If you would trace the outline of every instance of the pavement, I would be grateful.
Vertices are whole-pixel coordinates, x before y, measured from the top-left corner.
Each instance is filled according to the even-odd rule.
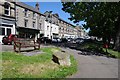
[[[69,78],[118,78],[118,61],[117,59],[109,58],[101,56],[97,56],[93,55],[89,56],[91,55],[88,56],[77,54],[82,52],[80,51],[67,48],[61,48],[61,49],[74,56],[77,61],[78,65],[78,69],[77,73],[76,73],[71,76],[66,77]]]
[[[78,71],[74,74],[70,76],[67,76],[67,78],[118,78],[118,59],[104,57],[102,56],[88,55],[90,56],[86,55],[87,56],[79,54],[80,53],[82,52],[77,50],[66,48],[60,48],[65,51],[69,54],[73,55],[76,60],[77,60],[78,66]],[[1,45],[0,43],[0,50],[2,51],[13,51],[13,46],[9,45]],[[41,47],[52,47],[50,46],[45,46],[41,45]],[[30,56],[33,54],[28,55]],[[2,50],[1,49],[2,47]]]

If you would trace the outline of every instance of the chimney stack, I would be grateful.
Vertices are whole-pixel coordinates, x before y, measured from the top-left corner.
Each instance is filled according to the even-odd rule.
[[[39,11],[39,3],[37,2],[35,6],[36,10]]]

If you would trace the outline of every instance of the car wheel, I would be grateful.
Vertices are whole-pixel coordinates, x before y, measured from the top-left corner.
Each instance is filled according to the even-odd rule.
[[[4,45],[8,45],[8,43],[4,43]]]

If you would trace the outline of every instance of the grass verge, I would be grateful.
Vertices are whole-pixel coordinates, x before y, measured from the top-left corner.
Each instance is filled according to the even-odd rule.
[[[41,50],[46,53],[38,54],[40,55],[28,56],[24,56],[24,55],[12,52],[3,52],[2,55],[2,77],[5,78],[65,78],[65,77],[74,73],[77,71],[77,65],[76,61],[73,56],[70,56],[71,62],[72,63],[71,66],[68,67],[64,66],[64,67],[57,64],[52,61],[52,54],[54,51],[58,51],[61,49],[57,48],[42,48]]]
[[[120,59],[120,52],[112,50],[113,49],[108,49],[107,48],[108,53],[111,53],[109,54],[114,56],[115,56],[115,57]],[[105,53],[106,51],[106,49],[104,48],[103,49]]]
[[[84,50],[97,52],[104,53],[106,53],[106,49],[104,47],[103,49],[103,44],[99,42],[89,42],[81,44],[79,48]],[[110,57],[119,58],[120,60],[120,52],[112,50],[113,49],[107,49],[107,50],[109,54],[105,54]]]

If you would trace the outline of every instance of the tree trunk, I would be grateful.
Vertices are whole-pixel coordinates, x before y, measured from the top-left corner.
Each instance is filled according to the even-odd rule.
[[[114,50],[116,50],[120,52],[120,21],[118,24],[118,31],[117,31],[115,43]]]

